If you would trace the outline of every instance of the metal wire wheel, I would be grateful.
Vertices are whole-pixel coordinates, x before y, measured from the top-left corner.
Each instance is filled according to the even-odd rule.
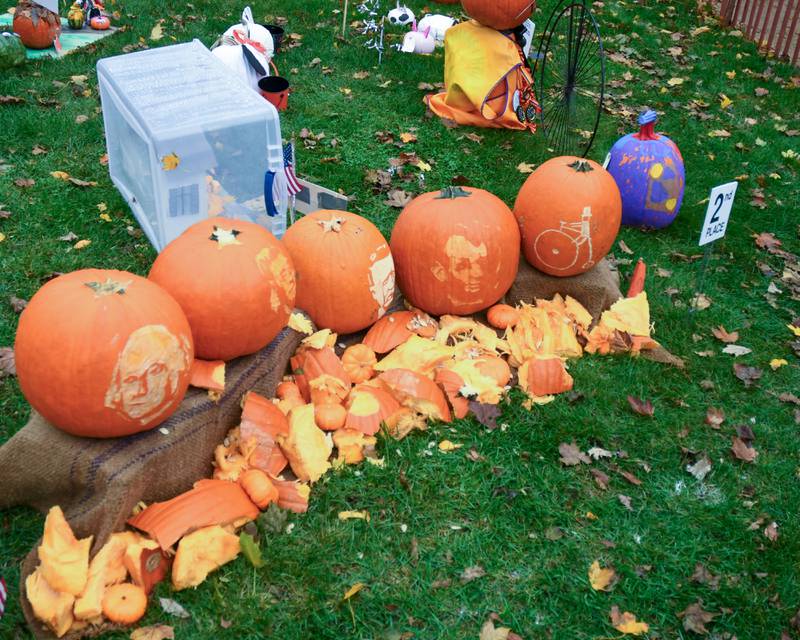
[[[596,134],[603,106],[605,73],[605,56],[598,25],[586,4],[582,2],[571,2],[562,8],[558,7],[550,17],[542,37],[538,58],[539,70],[539,97],[542,110],[541,114],[542,128],[549,147],[557,154],[585,157],[589,152]]]

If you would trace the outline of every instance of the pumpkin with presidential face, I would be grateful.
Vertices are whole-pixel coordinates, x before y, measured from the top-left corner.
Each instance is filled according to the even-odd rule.
[[[498,198],[487,191],[470,187],[449,187],[440,191],[423,194],[409,203],[397,219],[391,238],[391,248],[396,261],[398,284],[405,297],[416,307],[434,315],[450,314],[468,315],[492,306],[509,290],[517,273],[520,248],[520,231],[511,210]]]
[[[148,277],[173,295],[185,312],[192,330],[197,357],[207,360],[226,360],[254,353],[269,344],[286,325],[295,303],[295,275],[291,259],[281,243],[263,227],[251,222],[218,217],[196,223],[168,245],[154,262]]]
[[[31,406],[53,425],[71,434],[89,437],[111,437],[127,435],[152,428],[170,416],[177,408],[187,389],[194,352],[191,332],[186,316],[176,301],[159,286],[141,277],[122,271],[87,269],[63,275],[47,283],[34,295],[21,315],[15,343],[16,368],[21,389]]]

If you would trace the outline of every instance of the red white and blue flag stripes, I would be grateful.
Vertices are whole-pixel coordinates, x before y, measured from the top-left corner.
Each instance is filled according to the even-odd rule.
[[[0,618],[2,618],[5,612],[5,607],[7,599],[7,586],[5,580],[2,578],[0,578]]]

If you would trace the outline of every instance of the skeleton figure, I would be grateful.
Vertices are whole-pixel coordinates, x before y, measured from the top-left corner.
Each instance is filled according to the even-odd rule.
[[[396,8],[391,10],[387,15],[389,22],[392,26],[405,26],[414,22],[415,18],[413,11],[404,5],[400,5],[400,0],[397,0]]]

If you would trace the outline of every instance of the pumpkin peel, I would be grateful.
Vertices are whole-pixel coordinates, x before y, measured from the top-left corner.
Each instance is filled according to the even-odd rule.
[[[278,492],[278,499],[277,503],[280,508],[289,510],[295,513],[305,513],[308,509],[308,503],[311,489],[309,485],[295,480],[287,480],[280,477],[272,477],[272,481]]]
[[[396,369],[408,369],[426,376],[431,376],[435,368],[452,357],[452,348],[433,340],[412,335],[409,339],[386,356],[374,367],[376,371],[384,372]]]
[[[445,422],[450,422],[452,418],[444,393],[432,380],[410,369],[392,369],[380,374],[379,379],[400,404],[417,412],[429,418]]]
[[[87,620],[102,615],[102,602],[106,587],[111,584],[123,582],[127,576],[127,570],[123,562],[123,558],[128,544],[127,538],[119,535],[112,535],[91,561],[89,565],[89,574],[85,589],[75,602],[74,607],[74,617],[80,620]]]
[[[378,354],[388,353],[409,339],[414,333],[409,326],[416,314],[411,311],[400,311],[383,316],[370,328],[362,342]]]
[[[219,524],[199,529],[183,537],[179,542],[172,569],[172,585],[177,591],[201,584],[211,572],[236,558],[240,551],[239,536],[225,531]]]
[[[367,436],[360,431],[352,429],[341,429],[333,434],[333,441],[338,451],[338,455],[337,460],[344,462],[346,464],[357,464],[361,462],[365,459],[364,449],[369,446],[373,447],[377,442],[376,438],[372,436]]]
[[[225,362],[220,360],[214,361],[201,360],[196,358],[192,363],[190,373],[190,379],[189,383],[191,386],[221,393],[225,388]]]
[[[391,394],[382,388],[378,388],[362,384],[355,386],[351,392],[347,403],[348,413],[344,428],[357,430],[369,436],[376,434],[380,429],[380,425],[400,409],[400,405]]]
[[[286,417],[274,403],[254,392],[250,392],[245,395],[243,402],[243,410],[239,429],[240,449],[249,449],[249,455],[243,452],[249,466],[259,469],[273,475],[279,474],[286,466],[288,462],[277,442],[278,436],[287,435],[289,430],[289,424]]]

